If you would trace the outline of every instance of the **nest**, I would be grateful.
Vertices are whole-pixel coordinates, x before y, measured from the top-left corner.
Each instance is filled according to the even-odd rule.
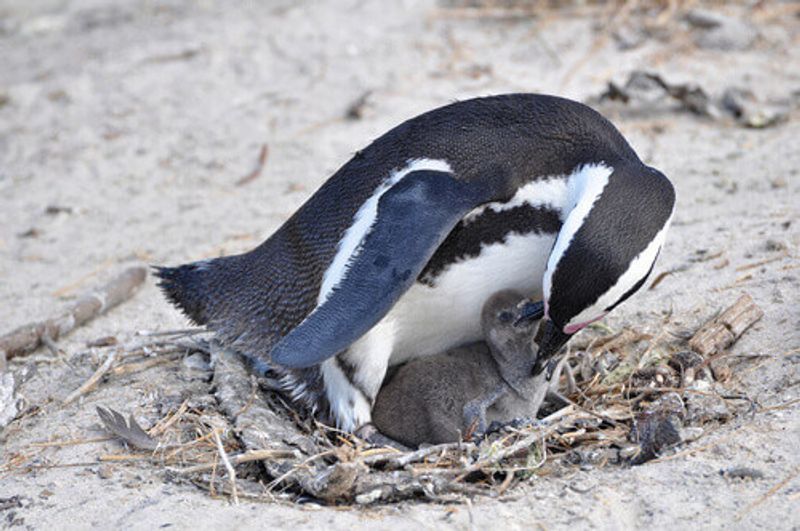
[[[630,466],[656,459],[674,446],[693,440],[747,408],[751,401],[729,390],[730,372],[721,350],[735,340],[731,329],[743,333],[747,326],[726,323],[732,309],[713,319],[693,336],[670,331],[665,322],[655,335],[626,328],[618,332],[599,325],[582,334],[581,344],[573,346],[568,358],[569,370],[562,378],[563,398],[559,404],[548,404],[535,421],[513,422],[479,440],[429,446],[412,451],[372,446],[350,434],[341,432],[298,414],[264,381],[252,375],[241,356],[210,341],[181,338],[161,340],[149,350],[207,354],[214,363],[213,396],[197,397],[172,408],[148,433],[110,409],[99,412],[107,428],[132,445],[150,452],[150,458],[166,466],[172,477],[190,481],[216,493],[265,500],[319,501],[329,504],[379,504],[415,499],[452,503],[473,495],[501,496],[533,477],[552,474],[564,467]],[[752,322],[761,313],[748,297],[745,311],[735,310],[733,316],[744,316]],[[722,339],[716,328],[730,336]]]
[[[160,403],[160,419],[147,431],[134,420],[106,407],[97,410],[106,429],[136,451],[100,456],[100,462],[150,462],[165,469],[168,479],[200,485],[214,495],[270,501],[315,501],[330,504],[380,504],[412,499],[454,503],[476,495],[503,496],[534,477],[553,474],[566,467],[591,468],[635,465],[663,457],[673,447],[695,439],[753,405],[746,396],[734,393],[725,351],[762,313],[747,295],[693,334],[675,332],[667,322],[658,323],[658,333],[650,334],[631,329],[616,331],[598,325],[582,333],[568,356],[569,369],[561,379],[561,402],[548,404],[534,421],[513,422],[477,440],[430,446],[411,451],[372,446],[350,434],[331,428],[295,412],[280,395],[268,389],[269,381],[253,376],[241,356],[199,336],[197,331],[154,334],[132,346],[99,341],[93,347],[109,350],[106,359],[86,383],[70,395],[88,393],[100,380],[183,360],[184,365],[213,363],[213,379],[187,391],[191,397],[178,403]],[[41,447],[27,454],[11,455],[0,471],[25,470]],[[77,443],[72,442],[44,442],[40,446]]]

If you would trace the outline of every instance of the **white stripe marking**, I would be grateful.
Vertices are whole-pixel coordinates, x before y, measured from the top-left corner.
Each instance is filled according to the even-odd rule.
[[[672,218],[672,213],[667,222],[645,249],[634,258],[628,268],[611,288],[599,297],[593,305],[585,309],[575,316],[565,325],[565,329],[570,328],[582,323],[586,323],[596,319],[606,313],[605,309],[613,305],[638,282],[647,274],[657,257],[659,251],[664,243]]]
[[[559,262],[586,218],[607,184],[613,169],[601,162],[596,164],[583,165],[576,169],[568,180],[570,200],[564,211],[569,213],[561,229],[548,259],[547,267],[543,281],[543,289],[545,301],[549,301],[551,289],[552,276]]]
[[[515,208],[524,204],[528,204],[536,208],[545,206],[563,213],[564,209],[564,199],[568,194],[571,179],[572,175],[559,175],[533,181],[519,188],[512,198],[506,202],[493,202],[484,204],[468,213],[463,219],[465,224],[473,221],[486,211],[490,210],[497,213]]]
[[[319,293],[317,306],[322,305],[345,277],[354,259],[360,254],[364,240],[371,231],[376,221],[378,205],[381,196],[411,172],[425,170],[452,172],[450,165],[445,160],[423,159],[414,159],[407,162],[405,167],[392,172],[386,180],[380,184],[355,214],[352,225],[345,232],[343,237],[339,243],[337,253],[324,274]]]

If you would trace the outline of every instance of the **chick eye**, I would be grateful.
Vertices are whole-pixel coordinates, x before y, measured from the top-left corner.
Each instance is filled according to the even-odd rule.
[[[509,311],[503,311],[498,314],[498,319],[501,323],[506,324],[512,321],[514,317],[512,313]]]

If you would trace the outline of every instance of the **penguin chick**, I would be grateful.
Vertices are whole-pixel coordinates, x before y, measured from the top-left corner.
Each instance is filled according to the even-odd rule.
[[[373,424],[383,434],[406,445],[417,446],[423,443],[437,444],[457,441],[467,433],[483,433],[491,422],[507,423],[519,417],[534,418],[549,388],[548,370],[531,377],[536,358],[536,348],[533,342],[535,323],[527,321],[518,326],[522,295],[506,289],[495,294],[484,304],[482,311],[482,325],[485,341],[451,349],[438,355],[415,359],[400,367],[379,392],[372,412]]]

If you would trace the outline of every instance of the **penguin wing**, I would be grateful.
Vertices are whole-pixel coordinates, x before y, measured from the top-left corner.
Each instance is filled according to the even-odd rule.
[[[464,215],[477,206],[491,199],[489,184],[456,179],[454,174],[445,171],[417,170],[409,173],[380,196],[374,220],[347,262],[347,267],[338,282],[321,300],[319,305],[299,324],[276,344],[270,355],[274,363],[293,368],[313,366],[341,352],[367,332],[384,317],[398,300],[413,284],[433,254]]]

